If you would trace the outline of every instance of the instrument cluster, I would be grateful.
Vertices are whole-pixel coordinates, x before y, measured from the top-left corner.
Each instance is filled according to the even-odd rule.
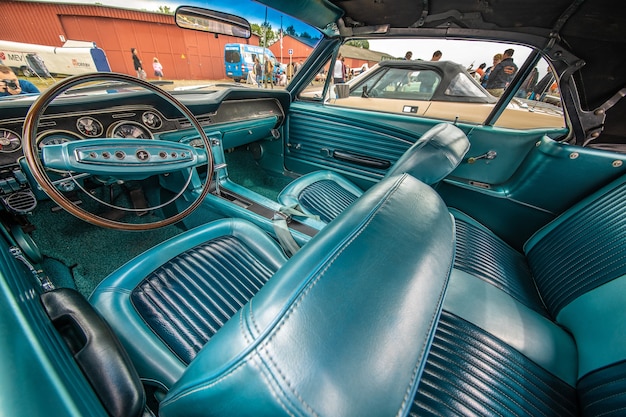
[[[130,138],[153,139],[159,133],[177,128],[176,121],[167,119],[157,110],[151,107],[135,106],[96,112],[90,114],[80,113],[59,114],[42,117],[39,123],[36,140],[39,148],[52,144],[58,144],[77,140],[99,138]],[[22,154],[23,139],[22,134],[23,120],[19,120],[0,124],[0,166],[14,165]]]

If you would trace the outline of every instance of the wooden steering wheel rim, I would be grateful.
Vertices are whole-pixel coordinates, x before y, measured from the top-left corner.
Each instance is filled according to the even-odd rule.
[[[23,150],[26,162],[34,178],[45,193],[56,203],[72,215],[97,226],[120,230],[128,230],[137,231],[150,230],[173,224],[181,220],[198,208],[210,191],[210,185],[214,163],[209,140],[201,125],[191,111],[170,94],[148,82],[125,74],[113,73],[90,73],[69,77],[54,85],[39,96],[31,106],[25,118],[23,134]],[[36,136],[39,120],[49,104],[62,92],[76,85],[91,81],[103,81],[121,81],[139,85],[156,94],[166,100],[184,114],[198,132],[207,152],[207,178],[198,197],[184,210],[170,217],[158,221],[135,224],[121,222],[105,218],[80,208],[62,193],[51,181],[46,173],[40,158],[36,140]]]

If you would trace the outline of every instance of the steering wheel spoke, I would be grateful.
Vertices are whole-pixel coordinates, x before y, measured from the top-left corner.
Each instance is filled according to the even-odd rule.
[[[118,139],[106,138],[75,141],[43,147],[41,156],[43,167],[51,169],[98,175],[107,175],[118,178],[129,179],[143,179],[153,175],[169,173],[207,163],[207,153],[205,149],[193,147],[187,144],[166,141],[145,139]]]

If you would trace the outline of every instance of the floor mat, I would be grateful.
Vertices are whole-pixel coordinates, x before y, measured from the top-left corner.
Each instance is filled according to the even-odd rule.
[[[76,218],[63,210],[51,211],[56,205],[50,201],[39,202],[39,208],[28,218],[36,228],[32,233],[32,238],[39,247],[45,258],[59,262],[66,266],[71,272],[76,288],[84,295],[88,297],[101,280],[125,263],[134,257],[164,240],[179,234],[182,230],[175,226],[170,226],[150,231],[133,232],[107,229],[92,225]],[[64,276],[61,280],[54,278],[62,274],[60,269],[53,268],[46,271],[54,282],[61,281],[63,286],[70,286]]]
[[[244,148],[236,148],[235,150],[225,153],[228,173],[230,180],[261,195],[270,199],[276,201],[278,195],[283,188],[294,179],[286,177],[272,175],[259,166],[257,162],[253,159],[252,153]]]

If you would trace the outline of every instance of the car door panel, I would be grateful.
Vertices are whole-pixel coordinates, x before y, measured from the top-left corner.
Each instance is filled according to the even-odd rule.
[[[287,170],[298,174],[302,174],[321,169],[330,169],[341,172],[363,188],[367,188],[384,176],[386,171],[424,132],[437,123],[436,121],[415,119],[396,115],[375,113],[359,110],[323,106],[313,103],[294,103],[291,107],[286,126],[286,137],[285,166]]]
[[[471,172],[471,165],[475,165],[481,170],[476,170],[475,174],[482,172],[481,179],[493,179],[488,172],[498,158],[490,161],[477,161],[473,164],[466,164],[458,169],[439,186],[438,190],[448,205],[464,212],[487,226],[511,245],[520,250],[525,241],[538,229],[552,220],[569,207],[598,188],[625,173],[626,155],[575,146],[554,141],[547,136],[544,136],[534,144],[525,157],[520,157],[521,163],[511,175],[502,181],[492,181],[478,182],[471,179],[478,177]],[[490,138],[484,130],[472,134],[472,149],[477,142],[483,146],[488,146],[486,140]]]

